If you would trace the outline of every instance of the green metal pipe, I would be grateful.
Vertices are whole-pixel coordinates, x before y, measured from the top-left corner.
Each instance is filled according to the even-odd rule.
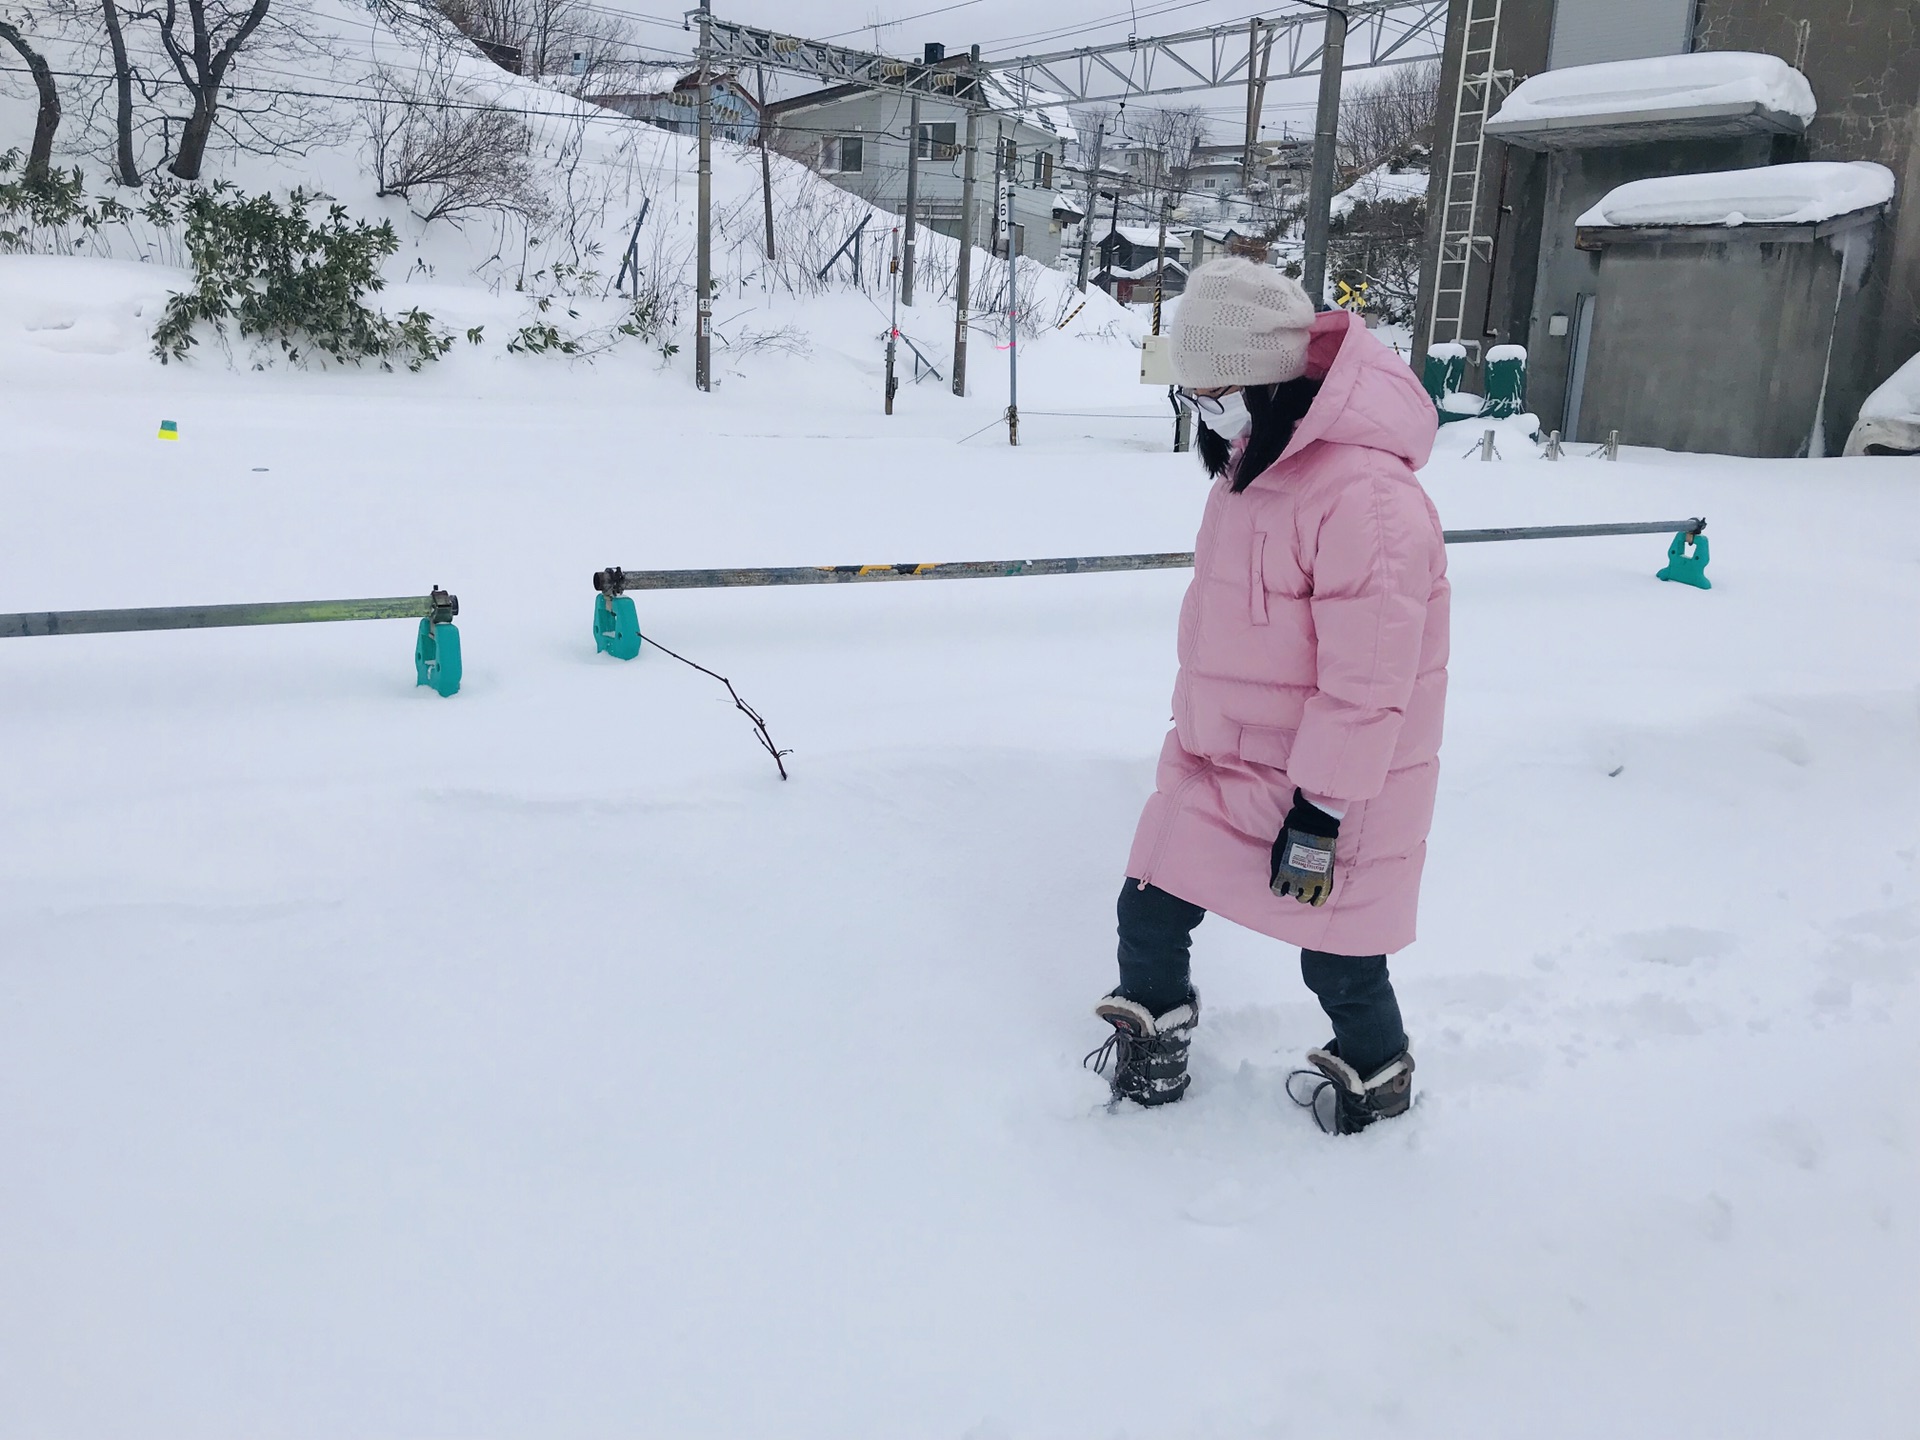
[[[612,568],[594,573],[593,587],[605,596],[617,596],[633,591],[806,585],[911,580],[987,578],[1100,573],[1190,568],[1194,560],[1191,551],[1023,560],[908,564],[633,571]],[[1707,524],[1701,517],[1686,520],[1576,526],[1521,527],[1449,531],[1443,536],[1448,544],[1646,534],[1699,534]]]

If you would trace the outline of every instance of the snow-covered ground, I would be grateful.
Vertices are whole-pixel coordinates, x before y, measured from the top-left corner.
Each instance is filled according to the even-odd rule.
[[[405,622],[0,643],[0,817],[0,1436],[195,1436],[1365,1437],[1910,1436],[1913,1427],[1920,1115],[1912,1084],[1920,924],[1920,461],[1751,462],[1630,452],[1618,463],[1436,460],[1426,477],[1450,526],[1710,516],[1712,592],[1656,583],[1660,537],[1457,549],[1452,705],[1420,943],[1394,963],[1421,1069],[1414,1115],[1355,1139],[1328,1140],[1281,1093],[1285,1072],[1326,1033],[1285,948],[1214,920],[1197,937],[1206,1013],[1187,1102],[1111,1115],[1080,1057],[1101,1038],[1088,1006],[1111,982],[1111,905],[1167,715],[1181,574],[642,595],[647,631],[733,679],[792,753],[785,785],[717,685],[651,651],[624,665],[591,650],[594,568],[965,559],[1187,548],[1204,490],[1121,343],[1054,333],[1021,353],[1022,448],[992,432],[1005,358],[983,342],[967,402],[929,381],[880,415],[876,318],[855,302],[812,315],[812,356],[765,355],[706,398],[649,360],[589,367],[462,350],[420,377],[158,368],[140,350],[140,275],[94,274],[103,309],[65,304],[54,260],[0,260],[1,611],[419,592],[438,582],[461,595],[467,685],[449,701],[413,687]]]

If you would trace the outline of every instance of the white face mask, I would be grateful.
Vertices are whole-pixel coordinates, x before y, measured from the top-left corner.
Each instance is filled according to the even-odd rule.
[[[1252,417],[1245,405],[1242,392],[1237,391],[1217,398],[1222,410],[1219,414],[1200,412],[1200,421],[1223,440],[1232,441],[1244,434],[1252,425]]]

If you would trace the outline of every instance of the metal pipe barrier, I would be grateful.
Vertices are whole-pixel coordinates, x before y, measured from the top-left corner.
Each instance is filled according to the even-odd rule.
[[[459,631],[453,620],[459,613],[458,597],[436,586],[426,595],[400,597],[0,614],[0,638],[88,634],[394,619],[419,619],[415,655],[417,684],[430,686],[445,697],[458,691],[462,673]]]
[[[609,600],[633,591],[774,586],[939,579],[1003,578],[1187,568],[1193,564],[1192,551],[1145,554],[1073,557],[1031,560],[680,570],[625,570],[615,567],[594,573],[593,588]],[[1704,517],[1676,521],[1456,530],[1443,532],[1447,544],[1599,537],[1644,534],[1673,534],[1697,542],[1706,526]]]
[[[1191,568],[1192,551],[1144,554],[1045,558],[1034,560],[633,571],[612,567],[593,573],[595,650],[623,659],[636,658],[643,643],[635,604],[628,592],[643,591],[1084,574]],[[1711,589],[1704,573],[1709,554],[1704,516],[1675,521],[1471,529],[1442,532],[1448,545],[1531,540],[1587,538],[1645,534],[1672,534],[1668,564],[1658,578]]]

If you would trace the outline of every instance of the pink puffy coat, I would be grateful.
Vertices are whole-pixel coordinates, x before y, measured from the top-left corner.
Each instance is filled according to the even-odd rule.
[[[1196,546],[1195,575],[1180,612],[1174,722],[1129,860],[1128,874],[1255,930],[1308,949],[1353,956],[1392,953],[1414,940],[1419,885],[1437,785],[1448,654],[1449,592],[1440,522],[1414,471],[1431,455],[1436,411],[1407,365],[1369,334],[1357,317],[1336,310],[1315,319],[1307,371],[1324,384],[1279,461],[1235,495],[1224,475],[1209,496]],[[1329,901],[1317,909],[1269,891],[1270,855],[1296,787],[1345,811],[1337,843],[1335,884]]]

